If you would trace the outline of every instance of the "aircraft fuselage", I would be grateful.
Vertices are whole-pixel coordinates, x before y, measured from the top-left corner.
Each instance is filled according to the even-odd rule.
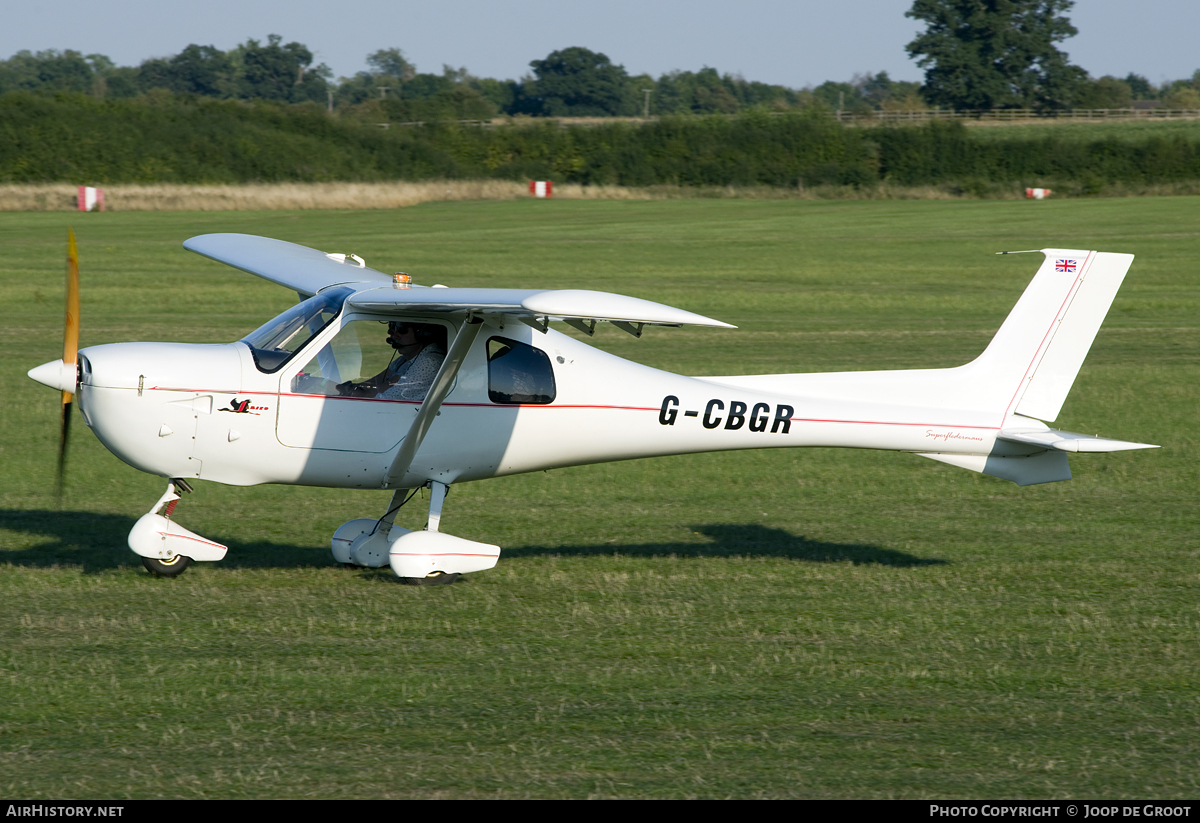
[[[502,326],[486,326],[473,346],[430,431],[398,488],[415,487],[430,480],[451,483],[574,465],[685,453],[754,448],[832,446],[952,453],[990,454],[1003,421],[993,412],[866,401],[820,396],[820,375],[814,375],[813,396],[764,392],[736,384],[736,378],[685,377],[627,361],[551,329],[543,333],[516,322]],[[420,405],[420,401],[332,396],[291,390],[297,371],[345,325],[365,318],[350,314],[322,331],[273,374],[260,370],[245,342],[217,345],[150,343],[113,344],[84,349],[79,401],[87,423],[111,452],[138,469],[167,477],[208,480],[233,485],[273,483],[351,488],[386,488],[387,471]],[[553,373],[554,399],[547,403],[497,403],[489,396],[488,340],[514,340],[543,351]]]

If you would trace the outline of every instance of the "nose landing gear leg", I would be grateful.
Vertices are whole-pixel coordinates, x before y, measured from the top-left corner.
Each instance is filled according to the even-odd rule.
[[[144,567],[152,574],[158,577],[174,577],[183,573],[194,560],[213,561],[223,559],[228,547],[206,539],[174,522],[171,517],[180,498],[180,491],[191,492],[192,488],[184,479],[172,478],[166,491],[147,514],[142,516],[131,530],[128,540],[130,548],[141,557]],[[163,516],[157,513],[166,506]]]

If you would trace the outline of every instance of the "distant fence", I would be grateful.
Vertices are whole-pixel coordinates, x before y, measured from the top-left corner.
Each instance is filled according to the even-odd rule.
[[[1200,109],[1174,109],[1158,108],[1142,109],[1125,108],[1121,109],[1081,109],[1057,111],[1043,111],[1032,109],[952,110],[857,111],[844,110],[831,112],[838,122],[857,124],[925,123],[935,120],[956,120],[990,122],[999,122],[1073,120],[1091,121],[1132,120],[1177,120],[1200,119]],[[381,128],[421,126],[433,123],[454,123],[460,125],[488,128],[497,126],[542,123],[554,123],[561,126],[594,126],[618,123],[631,123],[636,124],[657,122],[660,117],[646,117],[500,117],[488,120],[443,120],[376,123]],[[771,112],[771,116],[785,116],[795,112]],[[737,117],[737,114],[726,114],[719,117]]]
[[[1079,109],[1060,111],[1041,111],[1033,109],[1012,109],[948,111],[942,110],[881,111],[864,112],[842,111],[834,112],[834,116],[839,122],[869,123],[923,123],[935,120],[969,120],[1011,122],[1016,121],[1082,120],[1087,121],[1169,119],[1200,119],[1200,110],[1155,108],[1143,109],[1124,108],[1120,109]]]
[[[608,117],[541,117],[521,116],[513,118],[503,116],[484,120],[443,120],[392,122],[383,122],[375,124],[381,128],[421,126],[440,123],[451,123],[467,126],[477,126],[485,128],[510,125],[527,125],[551,123],[561,126],[594,126],[618,123],[631,123],[636,124],[657,122],[660,118],[656,116],[647,118],[618,116]]]

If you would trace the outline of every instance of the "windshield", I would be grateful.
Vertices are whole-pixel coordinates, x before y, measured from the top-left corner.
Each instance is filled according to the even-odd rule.
[[[255,363],[259,370],[268,373],[276,372],[303,346],[337,317],[347,296],[354,292],[350,287],[341,287],[325,291],[300,303],[257,329],[242,340],[250,347]]]

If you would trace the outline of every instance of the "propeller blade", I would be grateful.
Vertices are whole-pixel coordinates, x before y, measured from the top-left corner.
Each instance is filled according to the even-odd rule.
[[[78,257],[76,239],[72,228],[68,229],[66,305],[64,328],[63,363],[74,370],[77,366],[80,306]],[[65,466],[73,397],[73,391],[63,390],[61,398],[61,414],[57,480],[57,494],[61,501],[65,472]]]

